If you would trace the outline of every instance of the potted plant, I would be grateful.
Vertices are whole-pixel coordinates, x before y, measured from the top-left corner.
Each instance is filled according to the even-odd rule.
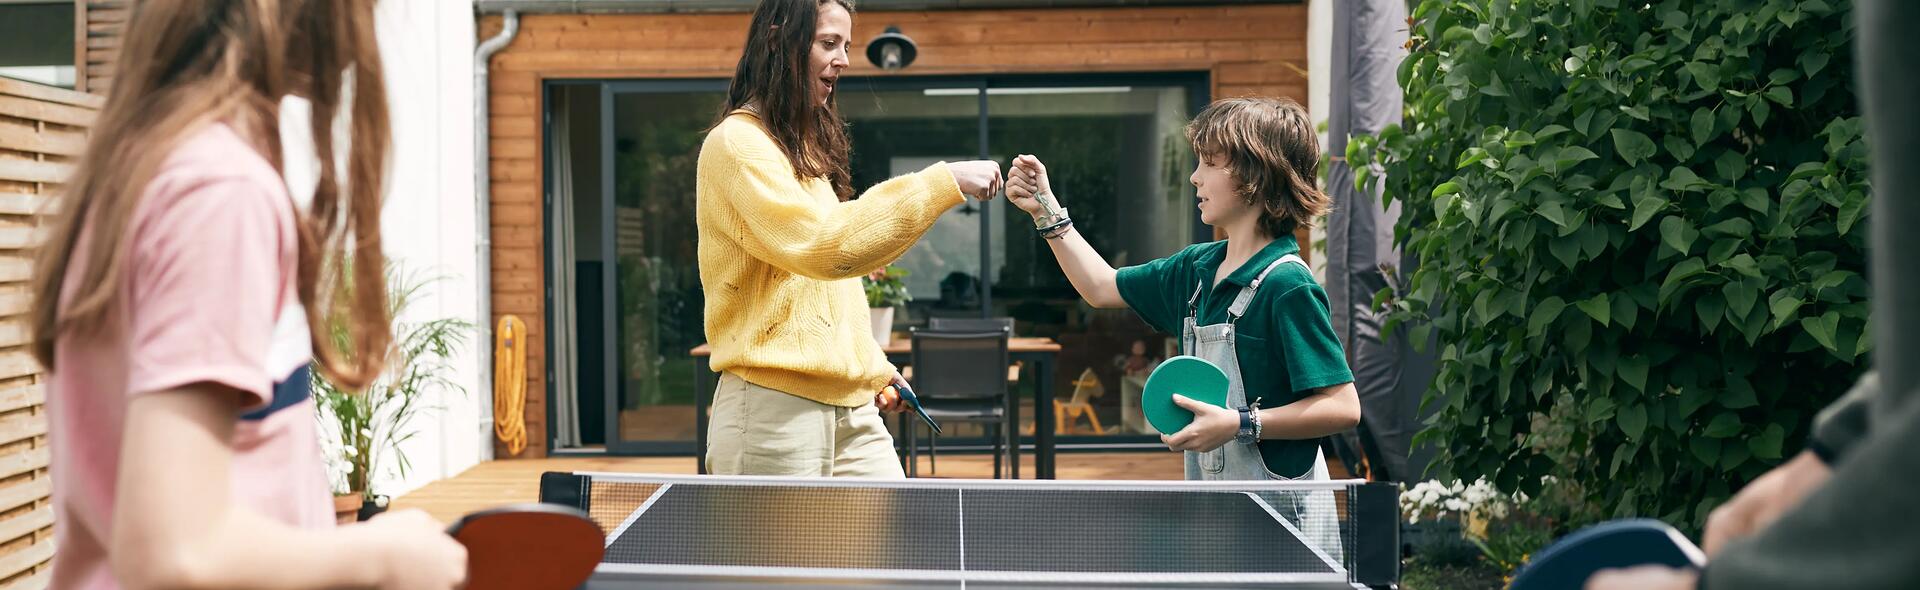
[[[339,436],[329,436],[326,427],[328,421],[322,418],[322,429],[321,443],[335,508],[336,522],[342,524],[350,523],[359,520],[359,514],[364,504],[364,494],[352,491],[346,481],[352,467],[347,458],[351,448],[341,443]]]
[[[449,362],[456,349],[465,343],[471,324],[460,319],[446,318],[409,323],[397,320],[430,281],[398,273],[391,265],[388,270],[390,316],[394,319],[394,337],[385,372],[362,391],[347,391],[329,382],[316,370],[312,372],[312,386],[330,473],[335,482],[336,510],[343,513],[358,501],[355,518],[362,521],[386,510],[389,498],[375,490],[375,479],[390,471],[404,478],[411,465],[399,446],[416,435],[411,422],[422,411],[431,407],[428,397],[441,391],[466,391],[447,377],[454,369]],[[347,350],[347,323],[342,303],[324,315],[330,338],[343,350]]]
[[[870,311],[873,336],[880,345],[885,346],[891,342],[894,310],[912,299],[903,278],[911,273],[903,268],[888,266],[871,273],[862,279]]]

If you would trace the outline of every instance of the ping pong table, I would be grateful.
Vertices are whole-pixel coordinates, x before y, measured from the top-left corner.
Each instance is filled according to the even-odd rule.
[[[1283,482],[1132,482],[1035,480],[880,480],[551,472],[542,476],[540,500],[586,510],[607,534],[604,559],[584,588],[591,590],[632,590],[652,588],[1132,588],[1361,588],[1390,586],[1399,580],[1398,487],[1357,481]],[[1306,493],[1337,497],[1338,530],[1304,531],[1296,509]]]

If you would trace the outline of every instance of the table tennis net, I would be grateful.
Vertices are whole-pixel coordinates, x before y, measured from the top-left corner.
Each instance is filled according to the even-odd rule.
[[[870,480],[575,474],[578,502],[608,534],[605,564],[709,567],[891,572],[963,572],[1021,580],[1094,574],[1115,577],[1216,575],[1220,580],[1303,579],[1351,579],[1357,540],[1350,498],[1357,482],[1111,482],[932,480]]]

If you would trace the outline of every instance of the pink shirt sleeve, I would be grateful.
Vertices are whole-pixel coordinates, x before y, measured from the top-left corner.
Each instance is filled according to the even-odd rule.
[[[273,380],[266,365],[270,342],[291,269],[284,268],[282,216],[290,213],[290,204],[275,203],[280,195],[242,175],[222,175],[155,184],[136,216],[131,246],[130,349],[128,395],[146,394],[199,383],[215,383],[243,392],[242,409],[257,408],[271,399]]]

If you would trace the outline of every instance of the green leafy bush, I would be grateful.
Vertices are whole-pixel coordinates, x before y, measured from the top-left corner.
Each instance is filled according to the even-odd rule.
[[[1635,515],[1659,517],[1691,531],[1734,489],[1801,447],[1814,412],[1846,389],[1862,370],[1871,341],[1864,268],[1868,195],[1865,148],[1850,75],[1850,5],[1816,0],[1571,1],[1425,0],[1413,12],[1412,51],[1397,73],[1406,98],[1405,125],[1353,141],[1347,153],[1363,188],[1384,177],[1386,198],[1403,206],[1396,239],[1418,257],[1420,267],[1375,298],[1416,343],[1437,335],[1441,369],[1424,402],[1437,415],[1417,440],[1441,445],[1433,478],[1491,479],[1502,489],[1538,494],[1541,476],[1551,473],[1577,491],[1590,510],[1582,518]]]

